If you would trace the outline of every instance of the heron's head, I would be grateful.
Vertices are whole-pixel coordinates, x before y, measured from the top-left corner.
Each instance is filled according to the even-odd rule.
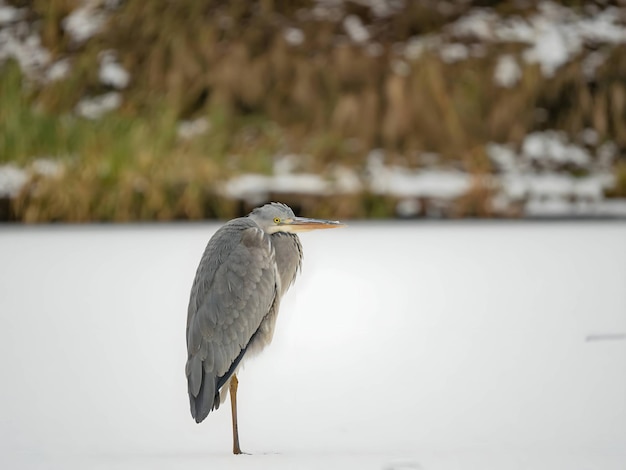
[[[296,233],[319,229],[338,228],[346,226],[337,221],[304,218],[295,216],[293,210],[285,204],[273,202],[254,209],[248,216],[253,220],[267,233],[285,232]]]

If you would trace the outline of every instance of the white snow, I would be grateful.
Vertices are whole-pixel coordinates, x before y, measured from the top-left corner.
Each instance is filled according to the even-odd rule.
[[[406,61],[402,60],[395,59],[390,62],[390,68],[395,74],[399,76],[406,77],[410,75],[411,69],[410,65]]]
[[[598,210],[598,213],[612,215],[618,217],[626,218],[626,201],[623,199],[607,199],[598,204],[602,208]]]
[[[621,17],[621,10],[614,7],[606,7],[594,14],[584,16],[567,7],[551,1],[539,2],[539,11],[527,18],[513,16],[503,18],[490,9],[473,9],[454,23],[450,28],[451,36],[459,38],[474,38],[486,42],[518,42],[528,46],[523,53],[524,60],[531,63],[538,63],[544,76],[549,77],[553,76],[557,69],[574,58],[582,52],[585,45],[595,47],[601,43],[619,47],[626,42],[626,28]],[[594,58],[585,67],[586,73],[591,73],[601,63]]]
[[[597,145],[599,142],[599,137],[598,133],[595,129],[591,128],[586,128],[581,131],[579,137],[586,145],[593,146]]]
[[[267,200],[271,193],[288,193],[321,195],[330,194],[331,188],[331,183],[319,175],[310,173],[299,173],[297,174],[280,174],[276,175],[246,174],[234,177],[227,181],[222,187],[222,192],[226,197],[238,199],[243,199],[254,204]]]
[[[383,55],[385,51],[385,48],[380,43],[376,42],[370,42],[365,46],[364,50],[367,55],[371,57],[379,57]]]
[[[121,94],[117,92],[110,92],[94,97],[87,97],[80,100],[76,105],[75,110],[78,115],[93,120],[98,119],[107,113],[119,107],[122,102]]]
[[[404,6],[404,0],[351,0],[350,3],[355,3],[370,9],[372,14],[377,18],[384,18],[389,16],[400,9]],[[345,4],[350,2],[343,0],[315,0],[312,12],[318,19],[333,19],[336,21],[338,16],[344,11]]]
[[[62,24],[63,28],[75,43],[80,44],[84,42],[101,31],[105,24],[107,17],[106,13],[101,8],[101,0],[83,0],[81,6],[72,11],[67,17],[63,19]]]
[[[177,134],[179,138],[184,140],[188,140],[200,135],[207,133],[210,129],[210,123],[206,117],[200,117],[195,119],[182,121],[179,124],[177,130]]]
[[[0,0],[0,26],[17,21],[23,18],[25,11],[22,9],[16,8],[12,6],[6,4],[5,0]]]
[[[564,201],[579,200],[599,202],[603,200],[604,190],[612,186],[613,178],[610,174],[598,174],[582,178],[578,178],[564,174],[549,172],[530,174],[506,174],[497,180],[507,196],[514,200],[528,198],[537,200],[554,199],[560,199]],[[560,215],[583,215],[564,212]],[[601,209],[601,204],[596,209]],[[592,211],[597,214],[597,210]]]
[[[414,61],[419,59],[425,51],[431,50],[440,46],[441,42],[441,38],[437,35],[431,34],[429,35],[415,36],[409,39],[402,48],[398,48],[400,53],[408,60]]]
[[[486,146],[486,151],[489,157],[495,164],[498,169],[507,172],[515,172],[518,168],[517,155],[511,145],[507,145],[494,143],[488,143]]]
[[[184,373],[186,309],[190,287],[201,253],[217,225],[66,226],[6,227],[0,233],[0,465],[8,469],[204,469],[208,468],[494,470],[623,470],[626,459],[626,269],[626,225],[619,223],[512,224],[352,223],[346,229],[302,235],[305,254],[303,272],[283,301],[274,342],[263,355],[247,363],[240,375],[239,402],[241,445],[250,455],[230,456],[230,411],[227,403],[198,426],[190,418]]]
[[[396,207],[396,213],[401,217],[409,218],[418,215],[421,209],[421,204],[418,199],[412,198],[407,198],[399,201]]]
[[[519,65],[513,56],[509,54],[506,54],[499,57],[494,72],[494,82],[501,87],[510,88],[516,85],[519,81],[522,75],[522,71]]]
[[[51,57],[50,52],[42,46],[40,37],[35,33],[30,30],[28,24],[22,21],[15,24],[10,24],[0,27],[0,66],[9,59],[13,59],[17,61],[22,71],[30,78],[36,77],[41,70],[50,63]]]
[[[107,50],[100,53],[99,78],[100,82],[105,85],[111,86],[117,89],[123,89],[127,87],[130,82],[130,75],[117,60],[117,56],[115,51]]]
[[[447,199],[452,199],[460,196],[470,189],[471,181],[471,176],[460,171],[431,169],[423,170],[412,170],[397,166],[382,166],[372,170],[369,188],[373,193],[402,197],[425,197]]]
[[[51,64],[46,71],[45,77],[46,81],[51,82],[62,80],[68,77],[71,67],[71,63],[68,58],[64,58],[57,61]]]
[[[302,157],[296,154],[289,154],[280,154],[275,156],[273,162],[273,170],[274,174],[284,175],[294,173],[298,169],[301,160],[307,157]]]
[[[388,17],[398,10],[404,6],[404,0],[353,0],[354,3],[359,3],[370,8],[375,17],[382,18]]]
[[[19,192],[23,186],[28,180],[28,174],[22,169],[13,164],[0,165],[0,197],[15,197]]]
[[[33,172],[39,175],[51,178],[60,177],[64,170],[64,165],[60,162],[52,158],[46,157],[42,157],[44,158],[39,158],[33,161],[31,165]]]
[[[471,37],[485,41],[489,41],[493,40],[494,34],[494,25],[501,20],[495,12],[482,8],[474,8],[468,13],[460,17],[451,27],[452,34],[461,37]]]
[[[439,54],[441,58],[444,62],[449,64],[464,60],[469,57],[469,51],[467,46],[463,44],[459,43],[454,43],[450,44],[445,44],[439,47]]]
[[[70,69],[70,60],[67,56],[52,63],[53,54],[42,45],[40,34],[41,23],[29,21],[28,9],[7,6],[4,0],[0,0],[0,65],[8,59],[13,58],[19,63],[21,69],[28,79],[45,83],[66,78]],[[120,2],[116,0],[83,0],[76,2],[76,8],[60,21],[62,27],[75,45],[82,44],[103,29],[110,11],[119,7]],[[99,76],[102,83],[121,89],[128,85],[131,76],[116,61],[113,51],[107,51],[102,55],[99,71]]]
[[[363,190],[363,185],[360,179],[354,170],[345,166],[338,165],[337,167],[333,169],[331,176],[334,184],[334,190],[340,194],[352,194],[357,193]]]
[[[63,172],[63,165],[59,162],[50,158],[40,158],[33,160],[28,169],[22,168],[12,163],[6,164],[0,164],[0,197],[7,197],[12,198],[16,197],[30,178],[32,173],[50,178],[57,177]]]
[[[364,43],[371,37],[367,29],[363,24],[362,20],[358,16],[354,15],[349,15],[344,19],[343,24],[344,28],[349,37],[356,43]]]
[[[608,141],[599,146],[597,153],[597,159],[599,164],[608,167],[610,167],[615,159],[618,155],[617,145],[613,141]]]
[[[363,188],[361,181],[355,171],[342,165],[337,165],[330,170],[327,175],[321,175],[298,170],[302,162],[310,157],[294,154],[282,154],[274,158],[272,175],[249,173],[236,176],[225,182],[220,188],[222,193],[225,197],[244,200],[251,204],[263,203],[274,194],[298,194],[324,196],[334,194],[346,194],[360,192]]]
[[[569,217],[588,216],[621,217],[626,200],[606,201],[604,193],[616,183],[612,171],[612,161],[617,151],[614,145],[605,144],[597,149],[595,157],[585,148],[570,142],[564,133],[552,130],[528,134],[522,143],[520,151],[516,152],[513,145],[490,143],[485,150],[495,166],[496,173],[483,176],[482,182],[496,191],[493,207],[504,214],[513,206],[527,206],[524,213],[531,216],[544,215]],[[336,194],[355,194],[365,191],[398,199],[395,212],[402,217],[414,216],[422,210],[420,199],[428,199],[427,212],[438,205],[445,212],[445,204],[464,195],[471,189],[473,175],[457,169],[443,166],[437,154],[424,153],[419,157],[423,167],[415,169],[385,162],[385,152],[374,148],[366,157],[365,171],[360,174],[353,169],[337,165],[322,174],[313,174],[300,171],[299,165],[310,157],[292,154],[275,156],[272,175],[256,174],[244,174],[231,178],[222,184],[220,190],[225,197],[257,204],[282,194],[325,196]],[[573,164],[589,173],[577,177],[559,168],[565,164]],[[588,130],[580,139],[593,140],[593,131]],[[431,215],[442,216],[435,211]]]
[[[586,55],[581,64],[582,71],[587,80],[593,80],[596,74],[596,70],[604,64],[608,58],[606,53],[602,51],[592,51]]]
[[[570,56],[579,52],[581,48],[580,40],[574,35],[569,35],[562,26],[542,19],[536,26],[535,31],[535,39],[532,45],[524,53],[524,59],[530,63],[539,63],[544,76],[549,77],[553,76],[558,68],[565,64],[570,60]]]
[[[615,144],[604,144],[595,150],[595,157],[585,148],[569,142],[565,133],[549,130],[542,132],[534,132],[525,137],[519,154],[509,145],[490,143],[485,150],[500,173],[493,178],[493,184],[501,189],[499,201],[506,206],[506,202],[525,200],[525,214],[532,216],[542,215],[559,216],[620,216],[624,213],[625,200],[610,201],[604,198],[605,191],[614,185],[615,179],[612,173],[612,161],[616,152]],[[554,167],[563,164],[572,164],[587,171],[587,175],[575,176],[563,171],[557,171]],[[591,129],[586,129],[579,138],[589,145],[597,144],[597,133]],[[539,165],[539,169],[532,169],[531,164]]]
[[[597,216],[626,218],[626,201],[623,199],[608,199],[604,200],[590,199],[584,199],[573,201],[569,198],[555,197],[548,197],[543,199],[537,198],[532,198],[525,204],[525,212],[527,216],[544,217],[550,217],[577,216],[590,217]]]
[[[613,6],[610,6],[590,16],[579,21],[576,26],[580,33],[586,40],[597,44],[599,43],[622,44],[626,42],[626,28],[624,21],[623,11]]]
[[[305,41],[305,36],[302,30],[294,27],[290,27],[284,30],[283,36],[288,44],[296,46],[301,44]]]

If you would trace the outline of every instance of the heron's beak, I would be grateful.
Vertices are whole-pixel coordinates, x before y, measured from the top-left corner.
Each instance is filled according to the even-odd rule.
[[[288,226],[290,232],[304,232],[312,230],[322,229],[341,228],[347,226],[337,221],[324,220],[318,219],[314,219],[299,217],[295,217],[295,218],[285,221],[283,227]]]

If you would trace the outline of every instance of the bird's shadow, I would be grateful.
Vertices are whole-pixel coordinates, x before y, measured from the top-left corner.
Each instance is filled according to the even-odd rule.
[[[249,456],[267,456],[284,455],[280,452],[275,451],[257,452],[249,452],[243,451],[239,454],[234,454],[236,455]]]

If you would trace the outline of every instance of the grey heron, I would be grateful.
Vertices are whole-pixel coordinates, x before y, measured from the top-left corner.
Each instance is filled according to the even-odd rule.
[[[231,220],[219,229],[209,241],[199,264],[192,287],[189,301],[186,333],[188,357],[185,369],[192,417],[200,424],[212,410],[217,409],[230,392],[233,436],[233,454],[240,454],[237,420],[237,371],[243,359],[259,352],[271,342],[281,299],[294,280],[302,262],[302,246],[296,232],[342,227],[341,222],[297,217],[290,207],[280,203],[270,203],[255,209],[247,216]]]

